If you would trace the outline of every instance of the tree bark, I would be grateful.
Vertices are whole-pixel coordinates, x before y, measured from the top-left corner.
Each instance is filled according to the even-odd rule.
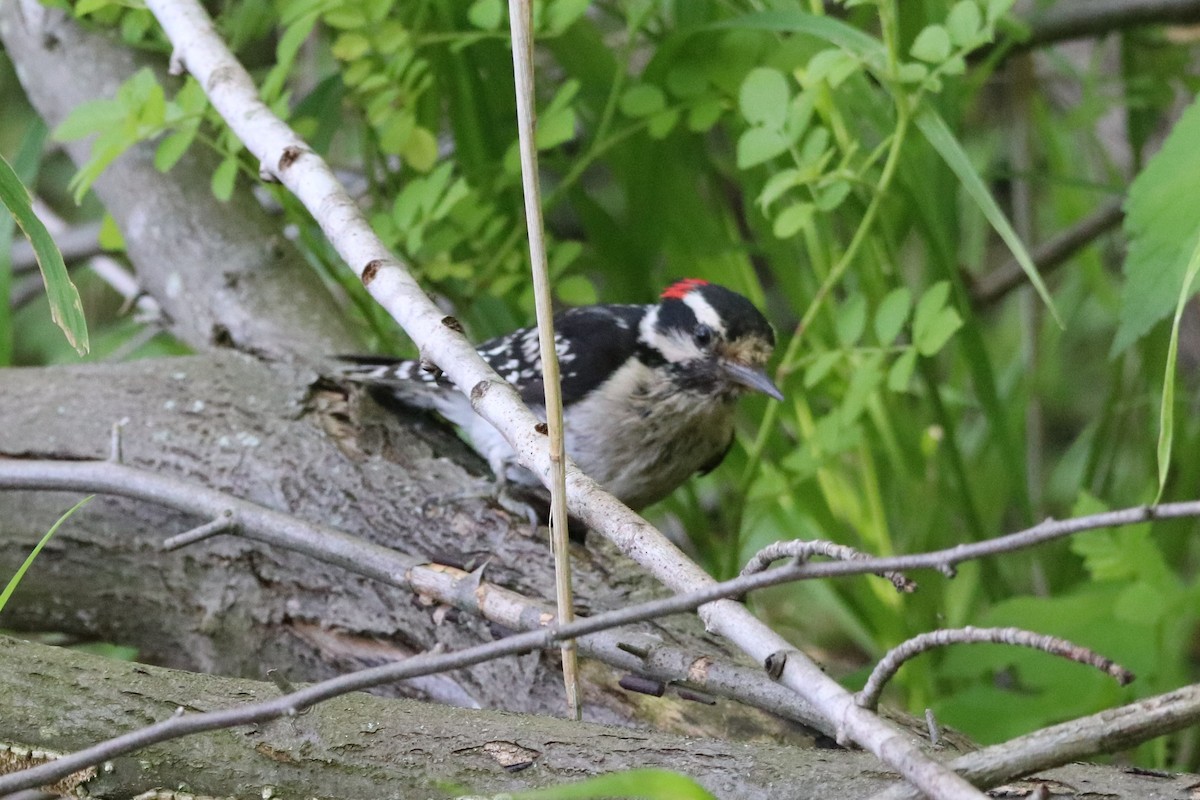
[[[167,176],[153,167],[154,143],[133,146],[105,169],[93,188],[123,233],[139,283],[162,306],[169,331],[194,348],[231,347],[276,358],[354,351],[358,346],[344,306],[339,304],[243,182],[227,203],[216,200],[209,185],[218,160],[211,150],[197,142]],[[17,0],[0,4],[0,39],[32,104],[52,129],[84,102],[113,97],[120,85],[140,68],[156,69],[164,86],[178,86],[181,81],[165,76],[162,64],[117,43],[110,36],[87,31],[57,10]],[[64,144],[75,164],[87,162],[92,150],[90,138]]]
[[[598,772],[654,767],[690,774],[721,797],[794,798],[861,796],[887,786],[887,778],[873,771],[874,757],[848,752],[833,770],[821,751],[708,739],[700,740],[659,732],[614,728],[553,718],[471,711],[355,693],[316,706],[295,717],[163,743],[119,759],[86,785],[91,796],[128,797],[153,788],[186,785],[189,792],[216,796],[260,796],[264,786],[273,787],[276,796],[348,798],[369,797],[437,798],[502,792],[571,781]],[[122,730],[170,717],[178,706],[189,712],[221,709],[278,696],[274,684],[192,674],[105,659],[0,637],[0,704],[5,710],[5,737],[67,752]],[[53,709],[51,735],[47,737],[47,709]]]
[[[646,768],[666,769],[688,775],[719,797],[803,800],[834,797],[868,797],[892,784],[896,776],[879,770],[875,757],[861,752],[802,749],[762,742],[742,743],[572,722],[547,716],[528,716],[464,710],[355,693],[319,705],[291,718],[165,742],[129,756],[116,758],[85,785],[92,797],[129,797],[157,787],[185,787],[189,793],[226,797],[272,796],[348,798],[371,797],[442,798],[494,794],[565,783],[597,773]],[[280,691],[273,684],[187,673],[112,660],[0,637],[0,703],[10,750],[0,750],[0,774],[7,756],[27,744],[68,752],[129,728],[168,718],[180,707],[189,713],[215,710],[276,697]],[[1133,773],[1110,767],[1076,764],[1007,784],[1007,796],[1028,796],[1040,785],[1055,795],[1125,797],[1143,800],[1177,800],[1193,789],[1198,776]]]
[[[228,353],[114,365],[5,370],[0,377],[0,456],[71,459],[106,457],[111,423],[126,419],[122,435],[123,462],[180,477],[439,562],[472,567],[487,561],[486,579],[536,598],[552,597],[552,561],[546,543],[488,503],[489,481],[459,465],[484,469],[478,458],[444,428],[420,417],[404,422],[366,397],[349,397],[306,369]],[[140,502],[101,496],[70,519],[41,553],[0,620],[19,630],[49,630],[136,646],[147,662],[212,673],[261,677],[272,667],[293,681],[311,680],[442,646],[455,649],[503,634],[481,619],[420,605],[410,593],[382,586],[340,569],[234,537],[217,537],[170,554],[159,549],[163,539],[206,521]],[[532,654],[416,681],[406,693],[455,705],[557,714],[563,706],[561,682],[554,659]],[[783,734],[792,728],[767,715],[727,702],[714,707],[618,690],[618,675],[596,664],[588,667],[587,716],[595,721],[649,723],[691,733],[737,730],[744,735]],[[662,591],[642,571],[598,540],[573,550],[580,611],[615,608]],[[40,537],[79,497],[49,492],[0,492],[0,575],[11,575]],[[679,616],[640,629],[700,655],[729,656],[706,636],[695,617]]]

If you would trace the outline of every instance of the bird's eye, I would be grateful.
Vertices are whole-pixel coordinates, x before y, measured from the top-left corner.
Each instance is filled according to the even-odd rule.
[[[701,348],[706,348],[711,344],[714,336],[714,332],[712,328],[705,324],[701,323],[696,328],[693,335],[696,345]]]

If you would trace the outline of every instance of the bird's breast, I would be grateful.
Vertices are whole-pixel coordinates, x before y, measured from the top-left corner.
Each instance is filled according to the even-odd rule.
[[[574,405],[566,417],[566,449],[582,470],[631,507],[638,510],[665,497],[699,470],[713,463],[727,448],[733,434],[733,399],[685,391],[658,372],[637,361],[624,364],[610,379]]]

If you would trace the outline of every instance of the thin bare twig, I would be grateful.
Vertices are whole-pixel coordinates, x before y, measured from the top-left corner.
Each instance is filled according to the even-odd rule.
[[[686,595],[676,595],[574,621],[570,624],[529,631],[454,652],[421,654],[403,661],[365,669],[320,682],[268,701],[220,711],[179,715],[116,737],[39,766],[0,777],[0,794],[42,786],[85,768],[153,744],[202,732],[264,722],[286,716],[294,716],[314,704],[345,694],[401,680],[462,668],[509,655],[516,655],[551,646],[563,640],[677,613],[692,611],[704,604],[787,581],[794,568],[784,567],[715,584]]]
[[[522,179],[542,368],[551,471],[549,485],[551,497],[550,514],[550,529],[555,567],[557,611],[560,626],[574,619],[566,505],[566,462],[561,387],[542,214],[537,152],[533,57],[532,6],[530,0],[510,0],[509,5]],[[562,662],[569,715],[577,720],[581,718],[578,669],[574,641],[564,641],[562,648]]]
[[[783,540],[767,545],[751,557],[741,571],[741,576],[765,570],[772,562],[789,557],[797,559],[799,563],[806,563],[815,555],[822,555],[839,561],[862,561],[873,557],[853,548],[824,540]],[[899,592],[912,593],[917,589],[916,583],[896,571],[874,573],[889,580]]]
[[[236,533],[239,525],[232,510],[226,508],[219,516],[209,522],[177,535],[171,537],[163,541],[161,546],[163,550],[172,551],[224,533]]]
[[[54,489],[96,492],[123,496],[165,505],[191,515],[214,518],[231,511],[239,526],[226,532],[305,555],[480,616],[514,631],[549,624],[555,615],[540,602],[480,579],[477,575],[371,543],[330,527],[305,521],[182,479],[133,467],[97,461],[45,461],[0,458],[0,489]],[[709,692],[787,717],[831,737],[835,729],[808,704],[792,692],[769,681],[760,671],[726,664],[709,657],[670,646],[647,635],[616,631],[596,633],[578,642],[583,654],[621,670],[634,671],[658,680],[688,683]],[[641,655],[619,645],[632,642]]]
[[[935,648],[952,644],[991,643],[1027,647],[1091,666],[1107,673],[1124,686],[1134,679],[1133,674],[1111,660],[1062,638],[1035,633],[1014,627],[992,628],[979,628],[968,626],[960,629],[943,629],[918,635],[889,650],[874,668],[862,690],[857,695],[858,703],[864,707],[874,709],[887,682],[907,660]]]
[[[1032,0],[1027,0],[1017,7],[1016,14],[1029,24],[1031,37],[1015,46],[1024,49],[1043,46],[1064,40],[1105,35],[1109,33],[1138,26],[1160,24],[1186,24],[1200,22],[1200,0],[1062,0],[1039,9],[1034,7]]]
[[[970,560],[1016,551],[1090,530],[1165,520],[1200,516],[1200,501],[1185,501],[1152,506],[1139,506],[1061,520],[1050,518],[1029,528],[992,539],[919,554],[873,558],[843,562],[810,563],[797,568],[798,573],[809,579],[883,572],[891,570],[903,572],[921,569],[933,569],[953,577],[955,565]]]

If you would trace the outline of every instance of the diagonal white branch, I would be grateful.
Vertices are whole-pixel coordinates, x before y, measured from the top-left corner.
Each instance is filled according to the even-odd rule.
[[[325,162],[260,100],[252,80],[221,40],[203,8],[193,0],[147,0],[147,4],[174,46],[173,61],[183,66],[201,83],[215,108],[268,172],[296,195],[314,217],[334,247],[375,298],[414,340],[424,355],[438,365],[471,399],[476,411],[506,437],[521,463],[546,483],[551,465],[546,439],[536,431],[537,420],[521,402],[515,390],[492,371],[419,288],[402,264],[389,253]],[[780,676],[780,682],[798,692],[850,739],[865,747],[930,796],[950,800],[980,800],[983,795],[943,765],[926,755],[908,735],[855,703],[853,696],[806,657],[794,652]],[[567,462],[568,508],[593,530],[605,536],[672,589],[683,593],[711,586],[715,581],[659,532]],[[774,652],[792,649],[789,643],[736,602],[722,599],[698,610],[710,631],[724,636],[760,663]]]

